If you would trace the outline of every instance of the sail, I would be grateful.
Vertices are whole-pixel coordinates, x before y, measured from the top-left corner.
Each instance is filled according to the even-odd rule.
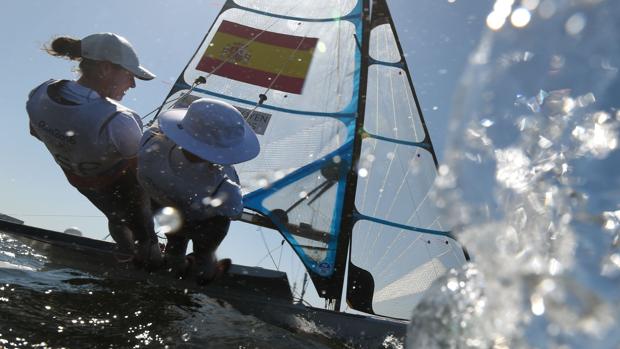
[[[355,309],[398,318],[410,318],[414,306],[434,280],[451,268],[460,267],[466,260],[461,246],[450,236],[449,228],[443,224],[438,210],[429,196],[436,174],[436,157],[415,92],[406,62],[385,0],[374,0],[373,4],[368,41],[369,58],[366,62],[367,75],[362,139],[355,199],[356,219],[352,228],[347,301]]]
[[[345,265],[335,274],[337,255],[342,254],[340,228],[346,182],[351,165],[356,112],[358,108],[361,55],[355,37],[361,37],[362,3],[356,0],[286,1],[272,1],[228,0],[200,45],[177,80],[161,110],[187,107],[193,100],[203,97],[221,99],[237,107],[257,133],[261,148],[259,156],[251,161],[236,166],[242,186],[245,208],[268,221],[284,235],[306,267],[320,295],[331,299],[340,298]]]
[[[258,135],[262,151],[256,159],[235,166],[240,176],[246,211],[245,222],[274,227],[283,235],[304,264],[319,295],[339,309],[348,271],[350,303],[354,309],[392,316],[401,315],[393,309],[410,300],[410,284],[422,290],[450,264],[442,262],[451,251],[461,263],[464,257],[432,210],[427,194],[435,175],[436,160],[391,21],[385,26],[370,22],[369,0],[278,0],[228,0],[175,84],[160,110],[187,107],[193,100],[203,97],[221,99],[237,107]]]

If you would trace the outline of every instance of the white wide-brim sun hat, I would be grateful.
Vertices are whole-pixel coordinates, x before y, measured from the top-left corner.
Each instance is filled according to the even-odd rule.
[[[164,112],[158,117],[161,130],[167,137],[187,151],[203,159],[216,164],[229,165],[251,160],[259,154],[260,148],[257,136],[238,110],[230,104],[216,100],[204,98],[195,101],[186,109],[171,109]]]

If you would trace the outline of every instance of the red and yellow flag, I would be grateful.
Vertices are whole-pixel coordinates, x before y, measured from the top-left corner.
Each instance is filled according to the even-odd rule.
[[[201,58],[196,68],[198,70],[259,86],[268,87],[290,93],[301,94],[302,90],[318,39],[289,35],[261,30],[224,20],[220,25],[207,49]]]

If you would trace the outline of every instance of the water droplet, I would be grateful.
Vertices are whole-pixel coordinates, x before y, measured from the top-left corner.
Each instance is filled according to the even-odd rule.
[[[521,28],[527,26],[530,21],[531,17],[531,15],[528,9],[524,8],[519,8],[514,11],[513,12],[511,16],[511,23],[514,27]]]
[[[360,168],[358,171],[358,176],[362,178],[363,178],[367,177],[368,173],[368,170],[364,168]]]
[[[455,278],[450,278],[448,281],[446,286],[452,291],[454,292],[455,291],[459,288],[459,284],[457,279]]]
[[[557,11],[557,7],[554,0],[544,0],[541,4],[538,9],[539,15],[544,19],[548,19],[552,17],[555,13]]]
[[[596,99],[593,93],[588,93],[584,95],[577,98],[577,103],[579,107],[585,107],[595,102],[597,100]]]
[[[544,301],[543,297],[536,293],[532,295],[530,299],[531,303],[531,310],[534,315],[539,316],[543,315],[545,311],[545,308]]]
[[[538,144],[542,149],[546,149],[550,148],[553,144],[550,140],[542,136],[539,136],[539,139]]]
[[[162,234],[178,232],[182,225],[182,219],[181,215],[179,211],[172,207],[165,207],[160,210],[154,215],[155,231]]]
[[[305,191],[301,191],[301,193],[300,191],[298,195],[300,199],[301,197],[302,199],[307,197],[308,195],[309,194]]]
[[[480,124],[484,127],[487,128],[493,125],[494,123],[494,121],[489,119],[483,119]]]
[[[566,32],[570,35],[575,36],[581,33],[585,27],[586,25],[586,20],[585,16],[581,13],[575,13],[567,20],[565,24],[565,28]]]
[[[522,192],[527,188],[532,176],[530,169],[530,159],[523,153],[521,149],[515,148],[510,148],[506,149],[499,149],[495,151],[495,154],[497,162],[496,178],[499,183],[518,192]]]
[[[65,235],[66,234],[78,236],[82,236],[82,233],[80,229],[76,227],[70,227],[64,230]]]
[[[189,333],[184,333],[181,337],[184,342],[188,342],[191,337]]]
[[[258,187],[263,188],[267,187],[269,183],[267,179],[265,178],[259,178],[256,182]]]
[[[539,5],[540,1],[538,0],[522,0],[522,6],[527,9],[531,11],[534,11]]]
[[[332,162],[337,164],[338,163],[342,162],[340,161],[342,160],[340,156],[337,155],[332,158]]]
[[[68,130],[65,134],[66,136],[71,137],[75,135],[75,132],[71,130]]]
[[[214,207],[218,207],[222,205],[223,202],[221,198],[213,198],[210,202],[210,206]]]
[[[506,17],[501,15],[498,11],[493,11],[487,16],[486,23],[488,27],[492,30],[496,31],[502,28],[505,23],[506,19]]]

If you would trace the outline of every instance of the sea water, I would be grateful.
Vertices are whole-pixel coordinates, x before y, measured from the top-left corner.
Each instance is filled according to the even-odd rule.
[[[314,328],[294,333],[268,324],[252,316],[242,314],[225,303],[192,291],[150,283],[98,277],[81,271],[57,265],[42,252],[0,232],[0,336],[0,348],[236,348],[340,348],[341,344],[333,343]]]
[[[414,310],[407,340],[408,348],[620,348],[620,152],[618,145],[620,126],[620,80],[618,74],[620,66],[620,3],[616,1],[588,0],[497,0],[487,20],[488,29],[471,57],[456,98],[450,132],[451,142],[445,163],[440,167],[435,198],[450,219],[456,236],[473,258],[462,270],[452,270]]]

